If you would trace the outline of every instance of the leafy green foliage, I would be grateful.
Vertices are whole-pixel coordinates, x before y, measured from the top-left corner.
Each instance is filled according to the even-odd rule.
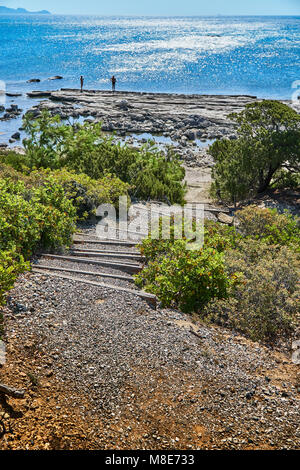
[[[299,218],[293,216],[287,212],[283,214],[279,214],[276,209],[259,208],[255,206],[251,205],[237,212],[237,216],[239,223],[238,228],[243,236],[257,239],[269,244],[286,246],[293,245],[295,249],[299,249],[300,237],[300,222]]]
[[[238,212],[239,224],[237,228],[225,226],[216,222],[206,221],[204,233],[204,249],[196,251],[187,250],[186,240],[175,240],[174,236],[169,240],[147,238],[140,245],[141,253],[145,256],[147,264],[137,278],[138,285],[157,295],[164,305],[178,307],[187,312],[195,312],[203,319],[240,331],[250,338],[268,343],[272,343],[290,336],[299,322],[299,258],[296,253],[299,248],[299,230],[298,219],[288,214],[279,214],[276,210],[264,209],[250,206]]]
[[[0,180],[0,249],[5,250],[15,246],[18,253],[22,254],[26,257],[30,256],[34,249],[39,245],[50,248],[69,245],[71,241],[71,236],[75,229],[76,212],[71,202],[66,198],[63,188],[55,182],[48,178],[41,187],[27,189],[23,182],[15,182],[4,179]]]
[[[84,174],[77,174],[73,171],[69,170],[64,169],[51,171],[42,169],[31,172],[28,178],[26,178],[27,185],[44,185],[49,180],[54,182],[62,187],[66,196],[72,203],[75,208],[80,219],[84,219],[94,215],[98,206],[104,203],[112,203],[117,209],[119,204],[119,197],[123,196],[127,196],[129,205],[130,201],[128,194],[129,185],[123,182],[116,177],[109,175],[98,180],[93,179]]]
[[[275,177],[271,184],[272,189],[277,189],[281,190],[284,189],[299,190],[300,186],[300,172],[297,171],[293,172],[291,170],[281,169],[276,174],[276,179]]]
[[[214,182],[212,186],[212,195],[228,202],[233,203],[250,198],[268,189],[273,179],[277,177],[281,169],[290,172],[299,172],[300,152],[300,116],[287,105],[270,100],[249,104],[240,114],[234,114],[230,116],[238,125],[238,139],[231,141],[225,139],[215,142],[210,148],[210,152],[216,163],[213,172]]]
[[[101,204],[106,203],[111,203],[118,209],[119,199],[120,196],[127,196],[128,200],[128,207],[130,204],[130,199],[128,195],[129,185],[123,182],[118,178],[108,175],[98,180],[93,179],[84,174],[77,174],[73,171],[69,171],[64,168],[60,170],[39,169],[31,171],[27,168],[27,171],[23,166],[23,173],[17,171],[7,164],[0,162],[0,178],[4,178],[16,182],[22,181],[27,189],[44,186],[47,181],[51,181],[62,187],[66,196],[76,208],[77,214],[80,219],[85,219],[94,215],[97,207]]]
[[[216,298],[227,298],[232,288],[240,281],[234,273],[231,277],[226,273],[222,249],[223,243],[231,245],[234,240],[231,229],[226,232],[227,238],[225,242],[218,230],[210,225],[205,234],[206,241],[210,241],[200,250],[189,250],[185,240],[157,240],[149,239],[142,241],[141,252],[149,263],[136,278],[137,284],[158,296],[164,306],[177,306],[186,312],[197,311],[211,299]]]
[[[24,262],[24,258],[18,255],[13,251],[0,251],[0,306],[4,304],[6,292],[12,288],[16,279],[19,274],[23,272],[27,269],[29,269],[29,265]],[[2,329],[0,324],[0,330]],[[1,338],[1,331],[0,331],[0,336]],[[1,317],[0,322],[1,323]]]
[[[114,144],[111,138],[106,136],[101,129],[101,123],[66,125],[61,123],[59,116],[52,117],[45,110],[40,117],[35,119],[28,113],[24,120],[24,128],[29,137],[24,140],[26,155],[22,160],[22,164],[31,168],[45,168],[56,169],[65,167],[78,173],[84,173],[94,179],[100,179],[109,174],[114,175],[130,185],[132,195],[145,199],[149,198],[163,200],[167,200],[171,203],[183,203],[184,199],[185,189],[183,182],[185,172],[177,157],[171,151],[167,156],[152,144],[148,143],[141,149],[135,149],[126,145]]]
[[[56,249],[70,245],[72,236],[75,230],[75,223],[78,218],[84,218],[92,216],[100,203],[111,203],[117,205],[119,196],[128,195],[129,185],[109,175],[99,180],[94,180],[83,174],[77,174],[73,171],[43,169],[30,171],[25,164],[15,166],[22,169],[22,173],[11,167],[7,162],[14,160],[12,152],[1,155],[0,172],[0,257],[0,302],[4,302],[4,293],[12,287],[17,275],[29,266],[22,259],[28,259],[36,249],[44,247]]]
[[[11,179],[0,179],[0,305],[4,303],[5,297],[5,292],[12,288],[17,276],[30,267],[23,259],[28,259],[37,247],[56,247],[70,245],[71,237],[75,229],[75,209],[70,201],[66,198],[63,188],[49,178],[38,188],[26,188],[24,182]]]
[[[210,248],[197,251],[186,250],[186,246],[185,242],[177,240],[167,254],[150,263],[137,278],[137,284],[141,286],[145,286],[146,290],[155,294],[159,297],[164,306],[177,306],[185,312],[197,311],[203,305],[213,298],[223,298],[227,297],[231,286],[234,284],[234,278],[229,278],[226,273],[222,254]]]

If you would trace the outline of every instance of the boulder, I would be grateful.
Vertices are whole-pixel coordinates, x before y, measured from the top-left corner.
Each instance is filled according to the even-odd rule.
[[[51,96],[51,92],[47,91],[31,91],[33,92],[29,92],[28,91],[27,96],[31,98],[50,97]]]
[[[20,93],[8,93],[7,91],[6,96],[11,97],[19,97],[23,95]]]
[[[64,78],[61,76],[54,76],[52,77],[51,77],[47,80],[61,80]]]
[[[224,224],[231,225],[233,225],[234,219],[234,217],[232,217],[222,212],[218,214],[218,221]]]
[[[116,103],[116,107],[120,109],[125,110],[125,111],[128,110],[129,106],[129,104],[127,100],[120,100],[122,101],[117,101]]]
[[[11,137],[11,138],[16,140],[20,140],[21,134],[20,136],[20,132],[18,132],[14,133]]]
[[[194,131],[190,130],[184,133],[186,134],[184,134],[188,139],[189,140],[195,140],[196,136]]]

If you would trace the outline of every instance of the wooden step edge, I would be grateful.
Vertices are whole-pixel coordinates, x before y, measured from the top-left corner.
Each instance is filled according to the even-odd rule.
[[[101,249],[81,248],[76,248],[75,246],[71,246],[70,249],[70,251],[82,252],[87,253],[94,253],[105,254],[128,255],[142,257],[142,256],[139,251],[127,251],[129,252],[123,251],[118,251],[114,250],[112,251],[108,251],[105,249]]]
[[[133,264],[120,263],[116,263],[112,261],[100,260],[95,260],[88,258],[83,258],[67,256],[55,255],[42,253],[39,255],[48,258],[52,259],[56,259],[80,263],[88,264],[92,264],[102,266],[107,266],[118,270],[127,271],[133,273],[138,273],[143,268],[139,265]]]
[[[137,254],[135,255],[119,254],[115,254],[97,251],[90,251],[80,250],[72,249],[74,250],[70,250],[70,254],[78,256],[82,255],[90,257],[103,257],[119,259],[124,259],[140,261],[142,262],[145,261],[145,257],[141,257],[143,256]]]
[[[38,274],[50,276],[82,283],[113,290],[128,293],[139,297],[148,302],[156,308],[157,304],[157,297],[144,291],[141,291],[130,289],[123,287],[106,284],[75,277],[57,273],[44,271],[37,268],[33,268],[31,272]]]
[[[111,245],[128,246],[132,247],[138,245],[139,241],[130,242],[126,241],[122,241],[117,239],[115,240],[106,240],[94,239],[96,240],[91,239],[77,238],[73,237],[73,243],[76,244],[90,244],[107,245]]]
[[[116,225],[115,228],[115,232],[119,234],[125,234],[141,237],[147,237],[149,233],[145,232],[138,232],[131,230],[123,229],[123,228]],[[101,238],[100,236],[98,237],[97,235],[93,235],[91,236],[97,238],[95,239],[104,240],[118,240],[117,238],[110,238],[112,239],[106,238]],[[80,236],[82,235],[81,232],[75,232],[74,236],[75,235]],[[127,242],[127,240],[119,240],[121,241]]]
[[[134,278],[131,276],[125,276],[100,272],[96,272],[84,271],[68,268],[55,267],[51,266],[42,265],[38,264],[40,265],[34,265],[33,269],[37,269],[55,271],[68,272],[76,274],[88,275],[100,277],[104,277],[123,280],[129,282],[134,282]]]

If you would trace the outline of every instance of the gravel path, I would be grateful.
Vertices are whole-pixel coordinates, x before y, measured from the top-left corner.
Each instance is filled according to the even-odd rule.
[[[8,361],[0,374],[12,385],[26,388],[27,400],[22,404],[10,399],[11,408],[3,408],[3,423],[15,433],[9,433],[0,440],[0,448],[20,448],[159,449],[298,449],[300,444],[300,391],[299,368],[291,363],[291,359],[247,340],[232,332],[198,323],[176,310],[159,308],[155,310],[135,295],[37,274],[29,273],[21,277],[11,294],[8,305],[4,310]],[[46,261],[49,265],[57,265],[56,261]]]

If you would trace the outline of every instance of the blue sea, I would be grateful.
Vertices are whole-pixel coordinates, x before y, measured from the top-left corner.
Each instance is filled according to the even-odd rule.
[[[2,16],[0,18],[0,81],[5,82],[7,91],[24,93],[36,89],[54,89],[64,87],[79,87],[79,75],[85,76],[85,87],[91,89],[110,89],[109,77],[113,74],[117,77],[117,90],[214,94],[249,94],[267,98],[291,99],[293,82],[300,79],[300,17],[130,17],[60,16],[53,15],[33,16]],[[23,97],[15,101],[28,108],[31,102]],[[60,81],[48,81],[52,75],[60,75],[65,78]],[[27,79],[40,78],[41,84],[27,84]]]

